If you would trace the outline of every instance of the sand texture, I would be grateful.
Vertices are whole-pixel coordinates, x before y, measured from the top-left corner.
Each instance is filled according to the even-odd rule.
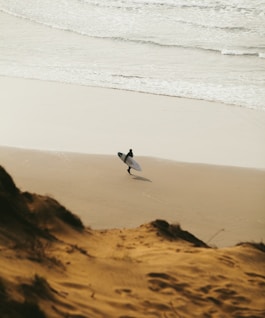
[[[171,223],[179,222],[183,226],[206,242],[219,247],[224,247],[234,245],[243,240],[258,242],[265,239],[265,170],[183,163],[144,157],[135,157],[143,168],[143,172],[131,171],[135,175],[129,176],[126,170],[127,166],[120,160],[116,154],[109,156],[89,155],[57,152],[34,151],[0,147],[0,162],[14,178],[22,190],[52,196],[80,217],[85,225],[97,229],[126,228],[134,228],[156,219],[165,219]]]
[[[265,313],[264,301],[265,295],[265,247],[263,243],[242,243],[234,247],[212,248],[191,233],[162,220],[156,220],[134,228],[101,230],[85,227],[79,218],[64,207],[55,199],[48,196],[19,190],[10,175],[1,166],[0,176],[0,316],[14,318],[27,317],[42,318],[47,317],[52,318],[63,317],[76,318],[99,317],[214,317],[264,317]]]

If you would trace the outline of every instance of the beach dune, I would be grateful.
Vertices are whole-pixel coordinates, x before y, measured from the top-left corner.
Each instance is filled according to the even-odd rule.
[[[95,229],[126,228],[133,228],[155,219],[165,219],[170,222],[179,222],[186,228],[203,240],[219,247],[234,245],[242,240],[252,241],[259,241],[264,240],[265,178],[265,171],[261,170],[231,167],[184,163],[145,157],[135,157],[143,168],[142,172],[132,171],[134,175],[130,176],[126,171],[127,167],[115,154],[111,156],[25,150],[14,148],[0,147],[1,163],[16,179],[22,189],[54,197],[64,204],[81,218],[85,224]]]
[[[0,141],[0,316],[11,318],[32,317],[36,318],[139,317],[203,317],[207,318],[234,317],[265,317],[264,298],[265,275],[264,265],[265,157],[264,147],[265,113],[215,103],[58,83],[0,77],[1,90],[0,103],[5,106],[1,114]],[[128,175],[126,166],[116,155],[118,151],[126,152],[132,147],[143,171]]]
[[[131,229],[94,230],[84,226],[79,218],[52,197],[19,190],[6,170],[0,167],[0,285],[0,316],[13,318],[28,317],[44,318],[75,317],[193,317],[264,317],[265,248],[263,243],[242,243],[236,246],[218,249],[212,248],[194,235],[175,224],[170,224],[164,220],[156,220]]]

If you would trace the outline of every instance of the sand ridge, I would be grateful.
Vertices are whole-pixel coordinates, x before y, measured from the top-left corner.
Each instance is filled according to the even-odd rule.
[[[59,317],[83,318],[88,317],[214,317],[264,317],[265,275],[264,267],[265,255],[264,243],[242,243],[236,246],[217,249],[210,247],[188,231],[183,230],[179,225],[160,220],[147,223],[135,228],[96,230],[83,226],[79,218],[53,198],[19,190],[5,170],[0,169],[0,203],[1,207],[0,224],[0,313],[5,317]],[[19,231],[13,231],[16,226],[20,225]]]
[[[133,228],[156,219],[165,219],[171,223],[179,222],[186,228],[203,240],[219,247],[234,245],[241,240],[256,241],[264,240],[265,178],[265,170],[183,163],[155,158],[135,156],[143,167],[143,172],[133,172],[134,176],[129,176],[125,166],[115,153],[111,156],[39,151],[4,147],[0,147],[0,157],[2,165],[15,177],[17,182],[24,190],[54,197],[78,215],[86,225],[90,226],[94,229],[127,228]]]

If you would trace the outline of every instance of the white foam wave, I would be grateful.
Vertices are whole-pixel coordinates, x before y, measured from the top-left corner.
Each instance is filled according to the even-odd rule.
[[[0,56],[0,74],[19,76],[96,86],[111,87],[167,95],[212,100],[249,107],[264,108],[264,71],[252,72],[253,69],[259,69],[263,62],[265,42],[261,36],[265,29],[260,1],[254,0],[252,4],[242,0],[161,0],[46,0],[39,1],[28,0],[26,5],[19,1],[10,2],[0,0],[0,11],[20,18],[23,23],[33,29],[34,41],[25,43],[21,40],[18,45],[10,39],[10,47],[18,47],[17,55],[8,54]],[[45,34],[47,42],[35,41],[39,34]],[[7,58],[11,60],[22,62],[9,67],[6,62]],[[155,58],[146,60],[140,57],[147,52]],[[35,60],[41,61],[42,65],[30,65]],[[108,54],[102,54],[103,47],[108,49]],[[220,54],[234,56],[234,58],[222,57]],[[54,48],[49,44],[54,36]],[[226,81],[231,83],[230,87],[223,85]],[[261,12],[259,18],[255,19],[258,11]],[[41,29],[40,33],[34,33],[36,29]],[[249,68],[241,67],[248,64]],[[26,65],[25,60],[31,62]],[[225,19],[216,19],[221,16]],[[54,31],[59,29],[64,31]],[[62,37],[65,41],[60,41]]]
[[[59,0],[55,2],[51,0],[44,0],[38,3],[32,0],[28,0],[28,6],[18,2],[8,3],[4,0],[0,0],[0,8],[3,12],[51,27],[92,37],[109,38],[131,41],[140,41],[144,43],[171,46],[193,47],[205,49],[221,50],[220,46],[228,44],[238,43],[243,46],[248,41],[250,34],[257,44],[261,42],[265,34],[265,29],[259,19],[254,19],[248,15],[242,20],[242,11],[238,16],[230,13],[231,8],[238,8],[235,0],[227,1],[209,0],[195,1],[177,0],[103,0]],[[147,8],[153,4],[161,6],[168,5],[180,6],[181,9],[166,10],[159,8]],[[222,7],[221,11],[217,13],[209,12],[201,13],[201,5],[209,8]],[[167,32],[170,28],[175,32]],[[131,10],[125,10],[128,6]]]
[[[0,71],[0,75],[5,76],[10,76],[61,82],[96,87],[112,88],[167,96],[180,97],[218,102],[253,109],[265,111],[264,105],[265,93],[264,89],[261,87],[239,85],[231,87],[225,84],[221,85],[217,85],[203,82],[199,83],[173,80],[173,81],[137,76],[126,76],[109,72],[89,72],[80,70],[68,70],[62,67],[58,67],[50,72],[37,65],[32,65],[32,69],[26,68],[26,69],[14,67]],[[251,98],[250,91],[257,97],[255,101]]]
[[[201,50],[206,51],[214,51],[220,53],[224,55],[251,55],[259,57],[263,57],[262,53],[259,54],[258,52],[238,50],[228,49],[222,49],[217,47],[213,47],[205,45],[207,43],[201,43],[199,46],[198,44],[194,46],[190,41],[181,44],[178,40],[174,42],[171,38],[169,39],[157,37],[158,38],[151,37],[133,36],[128,37],[128,35],[124,33],[125,37],[121,32],[120,37],[118,33],[110,34],[107,33],[99,34],[94,30],[94,32],[90,30],[83,29],[77,25],[71,25],[67,22],[61,22],[60,24],[52,23],[48,21],[36,19],[37,18],[33,16],[29,17],[24,14],[15,13],[5,9],[0,9],[0,11],[4,12],[13,16],[27,20],[47,26],[51,28],[62,30],[67,32],[71,32],[79,34],[84,36],[88,36],[94,38],[106,39],[138,43],[140,44],[153,45],[164,47],[169,47],[193,49]],[[180,23],[190,24],[196,26],[200,24],[187,22],[180,20]],[[238,29],[237,27],[233,29]],[[220,27],[216,27],[217,29]]]
[[[252,56],[258,56],[259,58],[260,53],[254,51],[248,50],[250,51],[246,51],[234,49],[222,49],[221,52],[221,54],[226,55],[245,56],[243,55]]]
[[[190,7],[204,9],[212,9],[225,11],[223,10],[227,9],[230,11],[238,11],[242,13],[247,12],[253,12],[253,6],[255,9],[255,14],[259,15],[263,13],[265,8],[265,4],[258,0],[252,0],[256,3],[249,3],[248,1],[228,0],[214,0],[210,1],[200,0],[147,0],[126,0],[128,1],[120,0],[78,0],[80,1],[89,4],[97,6],[120,7],[128,7],[130,8],[142,6],[166,6],[190,8]]]

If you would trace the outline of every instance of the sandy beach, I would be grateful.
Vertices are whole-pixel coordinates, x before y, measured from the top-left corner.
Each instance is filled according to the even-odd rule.
[[[265,112],[229,107],[222,104],[121,91],[30,80],[0,77],[0,84],[4,89],[0,97],[1,105],[0,149],[0,238],[0,314],[9,318],[34,317],[38,318],[137,317],[251,317],[264,318],[264,280],[265,176]],[[117,151],[127,152],[132,147],[143,171],[128,175],[126,165],[117,157]]]
[[[264,240],[265,208],[265,170],[185,163],[144,157],[137,157],[143,168],[142,172],[134,172],[133,176],[128,175],[126,165],[115,155],[111,156],[35,151],[0,147],[1,164],[15,177],[21,189],[44,195],[48,194],[57,199],[80,217],[86,225],[96,229],[135,227],[158,218],[166,219],[170,222],[178,222],[207,243],[216,233],[220,233],[211,240],[211,244],[221,247],[234,245],[242,240],[253,241],[259,241]]]
[[[0,81],[3,91],[0,98],[2,107],[0,131],[0,146],[10,146],[0,148],[1,164],[15,176],[21,187],[33,192],[52,195],[81,217],[85,224],[98,229],[111,228],[135,227],[156,218],[164,218],[171,222],[179,222],[206,241],[212,238],[211,243],[221,247],[235,244],[241,240],[250,240],[259,241],[264,239],[265,177],[265,112],[227,106],[223,104],[131,92],[25,79],[0,77]],[[131,177],[127,175],[126,167],[116,155],[118,151],[127,151],[131,146],[144,171]],[[26,150],[26,148],[43,150]]]
[[[126,152],[129,148],[133,148],[135,155],[168,159],[180,162],[189,162],[265,169],[265,112],[200,100],[196,100],[92,87],[17,78],[0,77],[1,93],[0,100],[1,108],[0,145],[34,149],[77,152],[82,153],[112,155],[119,151]]]
[[[12,1],[0,0],[0,290],[0,318],[265,318],[265,18],[265,0],[240,1],[131,0],[110,0]],[[130,170],[121,158],[131,153],[142,169]]]
[[[163,220],[156,220],[131,229],[95,230],[85,227],[80,219],[51,197],[19,190],[13,180],[6,170],[0,167],[0,296],[0,312],[3,317],[18,318],[25,317],[46,318],[69,317],[73,318],[102,317],[203,317],[250,317],[263,318],[264,314],[265,247],[263,243],[245,242],[233,247],[218,249],[210,247],[187,230]]]

